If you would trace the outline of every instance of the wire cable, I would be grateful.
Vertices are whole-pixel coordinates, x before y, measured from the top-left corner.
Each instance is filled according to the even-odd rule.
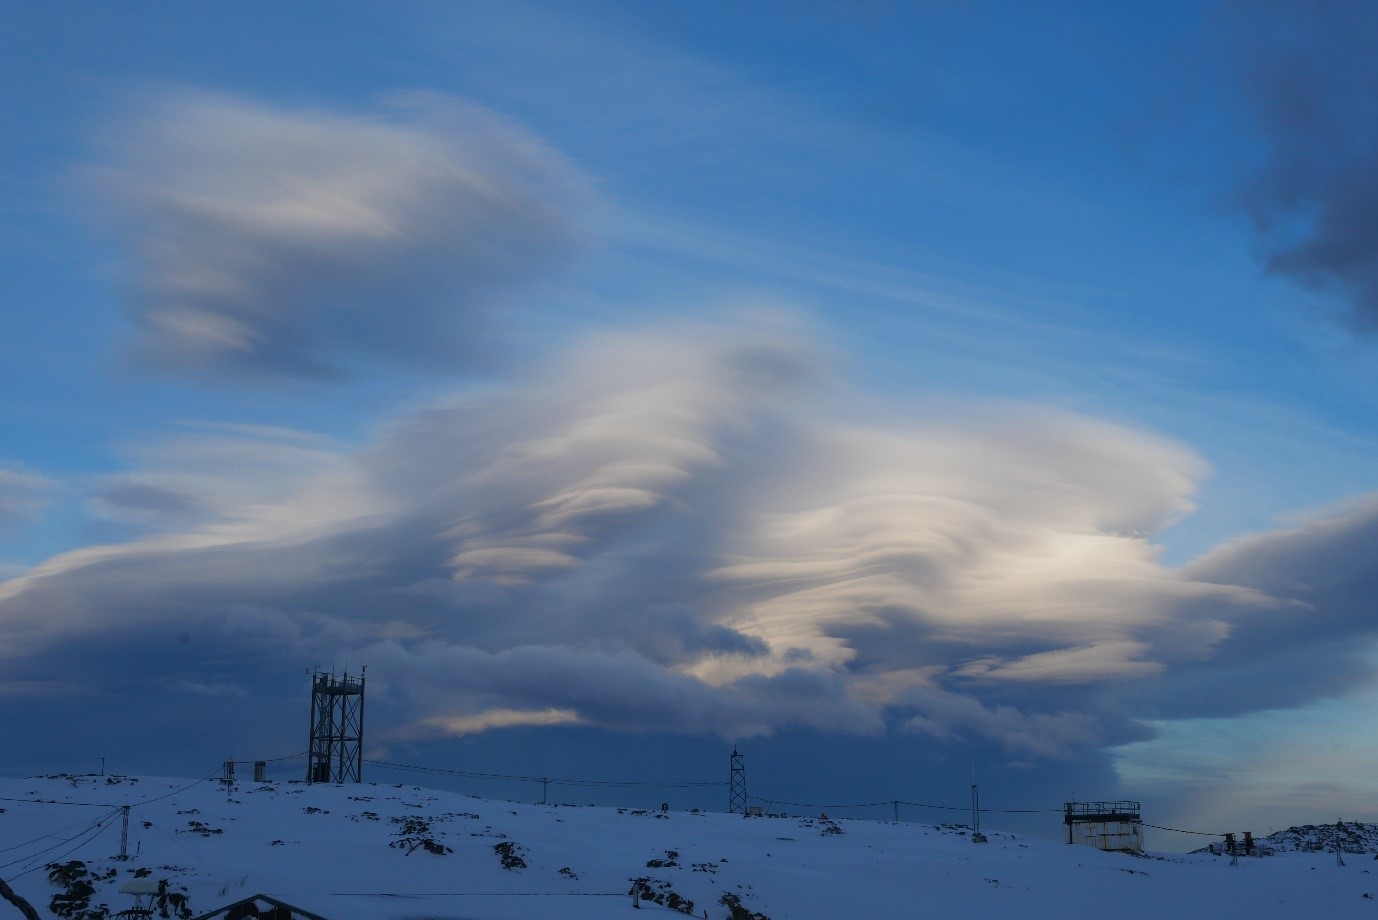
[[[30,799],[6,797],[0,797],[0,801],[5,801],[29,804],[54,805],[66,805],[86,807],[100,807],[104,808],[119,807],[107,802],[103,803],[68,801],[53,799]]]
[[[151,798],[145,799],[135,803],[131,803],[130,808],[138,807],[167,799],[186,791],[212,779],[216,778],[217,773],[211,774],[165,794]]]
[[[74,853],[82,847],[94,841],[104,830],[113,825],[113,816],[108,816],[104,823],[99,823],[92,834],[85,840],[78,842],[75,846],[49,861],[39,862],[11,876],[12,879],[17,879],[47,865],[59,862]]]
[[[971,810],[971,805],[940,805],[895,799],[871,802],[834,804],[795,802],[753,795],[747,795],[748,799],[770,805],[775,804],[806,808],[837,809],[903,805],[911,807],[966,812]],[[1003,809],[987,808],[983,806],[979,809],[981,813],[1018,814],[1061,813],[1063,809]]]
[[[0,866],[0,869],[5,869],[15,865],[33,860],[65,845],[95,830],[98,834],[105,827],[120,813],[120,809],[116,808],[87,825],[83,830],[44,849],[13,860]],[[27,869],[13,877],[17,878],[33,869]]]
[[[1207,832],[1182,829],[1143,823],[1142,826],[1159,830],[1195,835],[1217,837],[1224,837],[1225,833]]]
[[[384,768],[483,779],[543,783],[568,786],[621,788],[626,787],[675,788],[702,788],[727,786],[725,781],[697,782],[668,782],[577,779],[465,771],[365,759],[366,764]]]
[[[271,763],[278,762],[306,757],[309,753],[309,750],[273,758],[250,760],[237,760],[232,762],[238,765],[261,763]]]
[[[204,864],[208,864],[206,860],[176,839],[176,838],[164,831],[153,822],[148,820],[141,812],[131,809],[135,814],[139,814],[142,821],[146,822],[146,829],[151,829],[156,831],[172,843],[197,860]]]
[[[84,825],[88,827],[95,822],[89,822],[79,821],[67,826],[20,843],[14,844],[0,849],[0,853],[8,852],[47,839],[52,839],[61,834],[76,827]]]
[[[828,808],[837,809],[871,807],[884,805],[888,806],[893,805],[895,800],[888,800],[876,802],[832,804],[822,803],[807,803],[795,802],[749,795],[747,799],[759,801],[767,805],[787,805],[792,807],[815,808]]]
[[[0,801],[6,801],[30,804],[47,804],[89,807],[119,808],[123,805],[115,805],[109,802],[100,803],[88,802],[66,801],[54,799],[26,799],[7,797],[0,797]],[[218,776],[218,771],[180,788],[160,796],[142,800],[136,803],[130,803],[132,807],[139,805],[143,805],[169,798]]]

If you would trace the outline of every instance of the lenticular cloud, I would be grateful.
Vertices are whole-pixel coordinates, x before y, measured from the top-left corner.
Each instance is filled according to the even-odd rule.
[[[1322,577],[1314,543],[1344,528],[1315,528],[1242,544],[1187,571],[1164,567],[1150,536],[1188,511],[1204,463],[1178,443],[1083,416],[1028,407],[971,409],[960,418],[861,418],[845,401],[813,343],[797,329],[772,327],[656,329],[590,338],[536,374],[401,417],[357,451],[294,432],[265,429],[194,429],[149,450],[134,468],[95,487],[94,507],[145,531],[134,540],[67,553],[0,587],[0,647],[8,693],[42,693],[54,660],[89,689],[136,684],[143,659],[159,680],[225,688],[216,698],[243,709],[263,674],[289,674],[318,661],[367,661],[397,738],[556,723],[747,736],[799,726],[831,732],[915,731],[942,741],[993,739],[1016,756],[1055,757],[1145,735],[1139,718],[1172,706],[1189,715],[1184,690],[1208,661],[1304,655],[1307,606],[1246,564],[1255,546],[1295,585]],[[1293,700],[1336,690],[1298,678],[1289,685]],[[1358,620],[1339,618],[1327,637],[1363,631]],[[178,655],[157,654],[176,635]]]
[[[235,97],[179,93],[133,113],[108,133],[106,161],[83,176],[132,264],[130,310],[141,331],[139,355],[160,367],[189,374],[315,376],[333,374],[357,360],[404,360],[444,368],[463,367],[480,359],[489,325],[488,307],[513,287],[551,272],[577,244],[581,233],[575,214],[586,198],[584,181],[559,155],[524,130],[470,104],[435,96],[402,96],[373,112],[360,114],[274,108]]]

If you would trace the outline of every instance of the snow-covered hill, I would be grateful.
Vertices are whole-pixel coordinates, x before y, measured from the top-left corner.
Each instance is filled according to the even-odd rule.
[[[1349,854],[1378,854],[1378,824],[1358,822],[1338,822],[1334,824],[1296,826],[1274,833],[1263,839],[1263,844],[1278,852],[1333,852],[1338,848],[1341,852]]]
[[[53,777],[0,780],[0,874],[46,915],[56,896],[68,916],[96,917],[128,907],[133,899],[117,889],[136,875],[164,883],[161,903],[168,916],[190,917],[261,892],[334,920],[509,920],[526,918],[634,918],[632,890],[642,895],[642,910],[741,920],[860,920],[930,916],[1050,918],[1104,911],[1121,918],[1174,916],[1337,917],[1378,914],[1378,879],[1363,860],[1341,867],[1326,853],[1292,853],[1238,862],[1206,855],[1138,858],[997,833],[976,845],[962,827],[806,818],[780,818],[508,803],[407,786],[220,783],[145,778]],[[119,861],[121,813],[111,807],[130,804],[129,860]]]

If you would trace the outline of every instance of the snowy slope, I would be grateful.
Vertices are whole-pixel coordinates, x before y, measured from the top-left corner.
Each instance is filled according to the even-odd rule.
[[[121,910],[133,902],[116,889],[139,871],[186,894],[191,916],[261,891],[335,920],[507,920],[511,918],[629,918],[667,915],[667,908],[648,903],[635,915],[629,893],[638,877],[669,902],[669,891],[693,903],[693,917],[731,918],[724,894],[738,898],[744,910],[772,919],[943,916],[1052,918],[1106,911],[1117,917],[1230,916],[1313,918],[1378,915],[1378,878],[1357,858],[1343,868],[1325,853],[1292,853],[1238,862],[1206,855],[1137,858],[996,833],[979,846],[961,828],[815,818],[748,818],[718,814],[531,805],[493,801],[406,786],[372,785],[239,784],[229,789],[212,780],[187,788],[187,780],[62,777],[1,780],[0,874],[46,915],[53,894],[66,890],[49,882],[43,865],[78,860],[95,891],[89,905]],[[108,806],[131,804],[129,861],[119,862],[120,819]]]
[[[1336,822],[1336,824],[1295,826],[1272,834],[1263,839],[1263,843],[1277,852],[1332,852],[1338,849],[1345,854],[1378,854],[1378,825],[1360,822]]]

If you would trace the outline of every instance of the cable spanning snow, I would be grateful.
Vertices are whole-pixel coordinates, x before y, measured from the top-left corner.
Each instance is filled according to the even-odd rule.
[[[633,918],[633,889],[652,917],[671,911],[728,920],[861,920],[931,916],[1053,918],[1107,911],[1120,918],[1232,916],[1305,918],[1378,914],[1378,863],[1352,856],[1343,867],[1328,853],[1289,853],[1238,861],[1207,855],[1138,858],[999,833],[975,845],[965,828],[807,817],[772,817],[508,803],[403,785],[309,785],[287,782],[257,784],[119,777],[0,778],[0,874],[42,912],[62,908],[68,917],[98,917],[101,904],[112,914],[133,904],[118,888],[137,875],[161,883],[167,915],[191,917],[261,892],[334,920],[496,920]],[[123,805],[131,805],[127,861],[118,860]]]

